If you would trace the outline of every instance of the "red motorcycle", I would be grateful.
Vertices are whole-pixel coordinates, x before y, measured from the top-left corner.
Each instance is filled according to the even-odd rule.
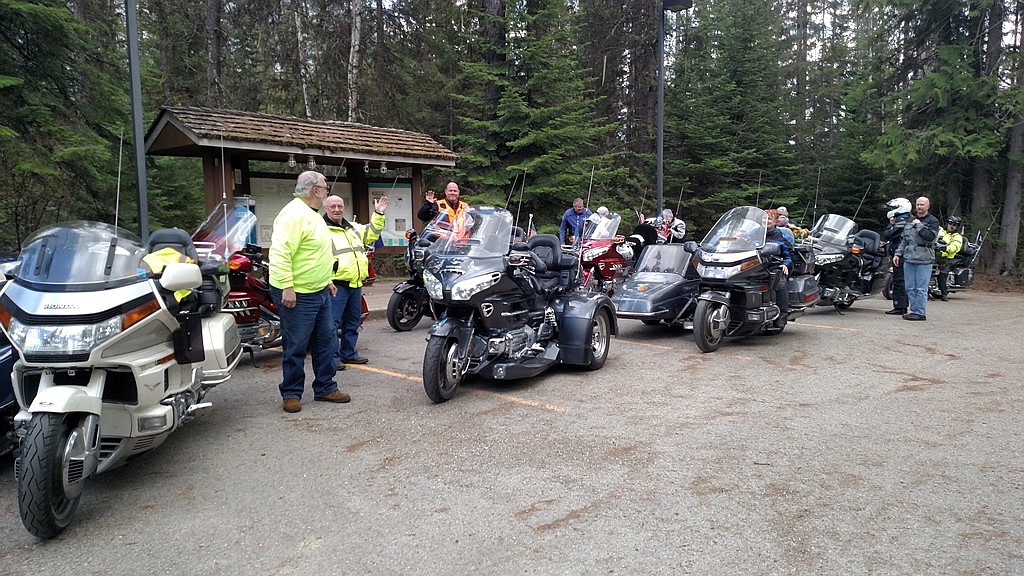
[[[621,220],[619,214],[612,214],[608,217],[592,216],[584,223],[584,232],[580,247],[582,274],[581,286],[587,291],[601,292],[610,296],[619,289],[624,281],[631,273],[635,257],[634,253],[635,243],[628,241],[626,237],[616,234]]]

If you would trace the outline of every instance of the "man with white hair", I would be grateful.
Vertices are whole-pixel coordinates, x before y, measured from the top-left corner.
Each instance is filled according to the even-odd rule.
[[[678,243],[683,242],[686,235],[686,229],[685,222],[681,219],[675,218],[672,210],[665,208],[658,218],[655,226],[658,230],[659,236],[659,243]]]
[[[330,192],[324,175],[314,171],[305,171],[298,176],[293,200],[282,209],[274,220],[270,252],[269,277],[272,298],[279,308],[283,346],[282,363],[283,380],[279,386],[284,412],[294,413],[301,411],[301,397],[304,390],[304,366],[307,350],[311,352],[315,377],[313,382],[314,400],[335,403],[350,402],[350,396],[339,391],[334,378],[336,374],[335,354],[338,349],[337,333],[333,321],[331,299],[337,290],[331,279],[335,261],[329,231],[319,212]]]

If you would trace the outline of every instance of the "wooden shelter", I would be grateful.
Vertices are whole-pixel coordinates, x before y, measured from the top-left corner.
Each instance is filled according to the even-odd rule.
[[[311,168],[323,172],[336,193],[346,199],[346,216],[365,223],[375,196],[387,193],[390,200],[385,245],[403,245],[404,230],[415,225],[415,214],[422,196],[422,170],[426,167],[454,167],[457,158],[454,153],[425,134],[344,122],[305,119],[247,112],[189,107],[164,107],[148,130],[145,141],[146,154],[202,158],[205,204],[208,212],[223,198],[240,198],[257,213],[260,229],[259,242],[268,244],[272,216],[290,199],[297,173]],[[251,171],[253,161],[279,162],[281,170]]]

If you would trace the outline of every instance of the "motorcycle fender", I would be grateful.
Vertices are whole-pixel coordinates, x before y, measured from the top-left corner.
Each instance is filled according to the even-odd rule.
[[[453,336],[457,338],[458,342],[459,359],[463,359],[468,355],[469,347],[473,337],[474,332],[473,328],[464,321],[450,317],[446,317],[432,324],[428,332],[428,336],[435,336],[446,337]]]
[[[592,323],[595,316],[599,311],[605,311],[609,319],[609,329],[612,335],[618,335],[617,319],[611,300],[604,294],[585,293],[577,292],[569,295],[564,303],[562,315],[559,323],[558,344],[560,351],[560,358],[563,363],[577,365],[589,365],[592,361],[590,334]]]
[[[393,293],[403,294],[407,292],[419,290],[426,290],[421,287],[411,283],[407,281],[405,281],[396,285],[393,289]]]
[[[88,394],[80,388],[71,386],[53,386],[39,391],[36,395],[29,409],[30,413],[87,413],[100,415],[102,404],[102,399]]]
[[[704,300],[719,303],[727,306],[730,305],[729,293],[725,292],[708,290],[700,294],[697,300]]]

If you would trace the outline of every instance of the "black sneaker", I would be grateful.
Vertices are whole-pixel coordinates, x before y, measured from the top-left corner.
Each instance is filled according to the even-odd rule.
[[[903,320],[914,321],[926,321],[926,316],[924,315],[914,313],[910,313],[903,316]]]
[[[893,309],[885,312],[885,314],[890,315],[904,315],[907,313],[906,309],[901,309],[895,308]]]

